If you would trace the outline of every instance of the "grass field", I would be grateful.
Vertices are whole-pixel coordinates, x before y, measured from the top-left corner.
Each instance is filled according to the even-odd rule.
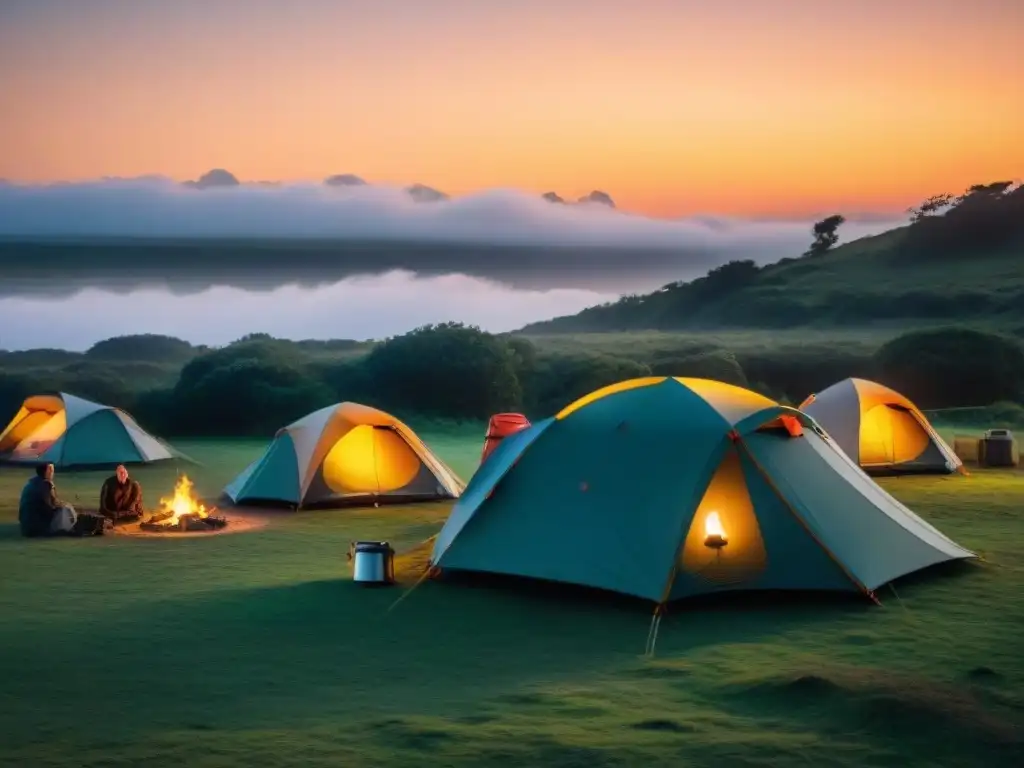
[[[662,623],[656,658],[642,659],[651,608],[590,594],[503,585],[425,583],[389,612],[401,590],[366,590],[352,584],[344,553],[352,539],[388,538],[403,552],[439,530],[449,505],[282,515],[259,532],[195,539],[21,540],[15,523],[17,494],[28,473],[0,468],[0,764],[14,766],[579,766],[1007,766],[1024,764],[1024,472],[977,471],[969,477],[883,479],[884,486],[956,540],[985,554],[988,562],[933,570],[880,591],[883,607],[843,598],[737,599],[683,603]],[[205,465],[190,471],[202,493],[215,494],[262,446],[251,440],[177,444]],[[481,434],[423,435],[467,479],[478,457]],[[92,504],[103,474],[57,476],[61,495]],[[137,470],[150,504],[173,486],[175,468]]]

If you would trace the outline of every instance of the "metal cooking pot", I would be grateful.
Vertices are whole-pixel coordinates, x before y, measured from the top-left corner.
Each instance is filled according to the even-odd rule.
[[[387,541],[378,542],[366,541],[360,541],[351,543],[350,552],[350,557],[353,561],[353,580],[358,583],[369,585],[389,585],[394,583],[394,550]]]

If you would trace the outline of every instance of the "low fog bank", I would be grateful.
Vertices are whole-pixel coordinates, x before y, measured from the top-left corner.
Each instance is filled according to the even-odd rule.
[[[524,289],[577,288],[617,294],[650,291],[672,281],[693,279],[730,260],[751,259],[762,264],[802,253],[811,242],[811,223],[701,217],[671,221],[630,215],[601,204],[565,205],[515,191],[496,191],[419,203],[406,189],[371,186],[294,185],[290,186],[242,185],[198,189],[157,178],[39,186],[0,185],[0,296],[67,295],[89,288],[123,291],[156,288],[187,294],[213,285],[266,291],[284,285],[325,286],[353,276],[403,270],[427,277],[458,273]],[[848,223],[840,231],[846,240],[883,231],[901,222],[874,220]]]
[[[625,213],[598,203],[571,205],[550,202],[539,196],[511,190],[494,190],[458,197],[425,198],[402,188],[372,185],[290,184],[238,184],[205,188],[188,187],[160,177],[42,185],[0,184],[0,237],[142,237],[319,238],[351,240],[645,248],[665,248],[688,252],[746,253],[750,258],[775,259],[800,253],[808,245],[811,221],[758,221],[704,216],[677,220],[656,219]],[[879,232],[895,224],[875,220],[849,223],[842,230],[844,241]]]
[[[89,287],[68,300],[33,297],[0,299],[0,349],[16,350],[46,347],[83,351],[101,339],[128,334],[153,333],[174,336],[195,344],[224,345],[249,333],[264,332],[287,339],[375,339],[403,333],[423,324],[452,321],[474,324],[492,332],[513,331],[532,321],[578,311],[615,298],[615,294],[573,289],[520,291],[489,281],[458,274],[423,278],[408,272],[394,271],[379,276],[350,278],[330,286],[312,289],[288,286],[258,293],[225,287],[208,288],[182,297],[159,290],[144,290],[121,294]]]

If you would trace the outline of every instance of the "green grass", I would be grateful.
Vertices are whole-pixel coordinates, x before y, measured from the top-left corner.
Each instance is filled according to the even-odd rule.
[[[2,469],[0,484],[0,764],[15,766],[564,766],[983,766],[1023,764],[1024,691],[1024,472],[978,471],[969,477],[884,479],[885,487],[956,540],[988,555],[987,563],[932,570],[881,592],[882,608],[842,597],[703,601],[678,605],[662,624],[654,660],[641,658],[650,618],[650,607],[562,590],[426,582],[388,613],[400,590],[364,590],[352,585],[344,554],[351,539],[388,537],[401,552],[437,532],[449,509],[445,504],[375,510],[287,514],[258,532],[198,539],[21,540],[15,531],[16,498],[26,472]],[[213,494],[260,451],[260,442],[182,442],[178,446],[206,464],[192,471],[202,493]],[[464,478],[470,476],[480,449],[480,433],[424,435]],[[103,474],[58,476],[61,494],[91,499]],[[150,503],[174,481],[174,468],[137,470]]]

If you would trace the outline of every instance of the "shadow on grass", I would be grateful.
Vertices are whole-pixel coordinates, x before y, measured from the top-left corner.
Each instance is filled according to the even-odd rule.
[[[885,600],[885,592],[889,594],[910,597],[922,589],[940,589],[954,585],[957,580],[969,578],[982,572],[986,564],[978,560],[956,560],[937,564],[895,579],[891,584],[896,590],[891,589],[889,584],[880,587],[877,591],[881,599]]]
[[[773,718],[780,727],[813,727],[817,732],[838,736],[845,734],[892,745],[903,756],[902,764],[1020,765],[1024,755],[1024,718],[1013,702],[996,701],[971,685],[955,685],[877,668],[858,668],[833,665],[825,669],[803,670],[725,687],[719,691],[718,704],[726,710],[745,717]]]
[[[434,713],[439,707],[464,706],[535,682],[584,677],[632,664],[643,652],[650,616],[649,605],[576,589],[534,584],[499,591],[492,585],[458,586],[426,582],[394,606],[402,590],[363,587],[348,580],[323,580],[285,586],[216,591],[216,574],[211,572],[209,593],[139,603],[96,622],[81,622],[66,641],[79,648],[95,649],[97,663],[83,664],[81,652],[40,656],[32,651],[41,638],[26,632],[7,653],[19,663],[2,671],[10,696],[48,702],[46,713],[22,710],[25,732],[74,717],[74,713],[97,708],[140,729],[178,726],[197,721],[224,727],[281,727],[336,718]],[[728,642],[764,642],[777,634],[868,607],[846,600],[738,597],[731,605],[694,604],[664,620],[658,645],[659,654],[682,654],[701,645]]]

